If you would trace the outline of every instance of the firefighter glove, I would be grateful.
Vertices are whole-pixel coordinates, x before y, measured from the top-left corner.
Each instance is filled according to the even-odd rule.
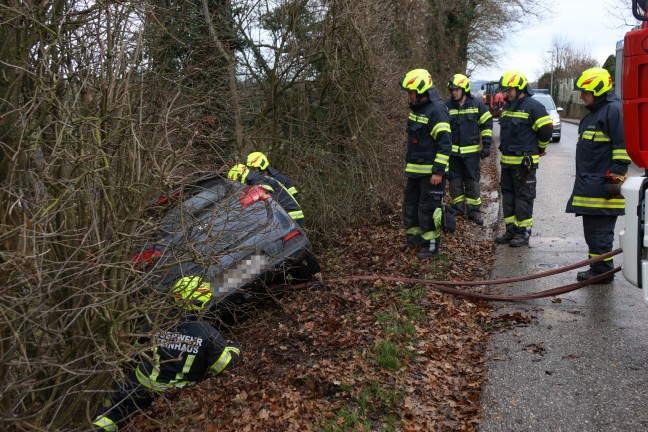
[[[480,153],[480,158],[483,159],[487,158],[490,154],[490,147],[483,147]]]
[[[608,171],[605,177],[605,182],[603,191],[604,193],[604,198],[608,200],[616,197],[620,195],[621,191],[621,186],[624,180],[625,179],[623,175],[611,173]]]
[[[609,200],[616,197],[620,195],[621,191],[621,183],[608,183],[606,182],[604,186],[604,198],[608,200]]]

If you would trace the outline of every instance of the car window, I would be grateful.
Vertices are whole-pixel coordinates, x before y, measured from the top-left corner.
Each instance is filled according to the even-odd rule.
[[[538,95],[537,95],[533,97],[535,99],[542,103],[547,110],[556,110],[556,108],[552,98],[550,96]]]

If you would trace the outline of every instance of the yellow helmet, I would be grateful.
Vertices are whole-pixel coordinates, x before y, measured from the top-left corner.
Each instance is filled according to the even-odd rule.
[[[245,183],[245,181],[249,173],[247,166],[243,164],[237,164],[232,167],[228,173],[227,177],[232,180],[237,181],[241,183]]]
[[[581,90],[590,91],[596,96],[599,96],[612,89],[612,78],[610,74],[606,69],[600,68],[591,68],[584,71],[580,76],[576,82],[576,87]]]
[[[269,166],[269,162],[266,156],[261,152],[252,152],[247,157],[246,165],[249,167],[253,167],[258,168],[263,171]]]
[[[463,89],[466,93],[470,93],[470,85],[468,77],[464,75],[460,74],[454,74],[448,82],[448,89],[450,90],[454,88],[459,88]]]
[[[172,293],[179,306],[180,307],[187,310],[199,310],[203,309],[212,296],[212,292],[209,283],[205,282],[199,276],[188,276],[180,279],[176,282],[173,288]]]
[[[401,83],[401,87],[406,90],[413,90],[417,92],[417,94],[421,95],[427,92],[430,88],[434,87],[434,83],[430,73],[424,69],[414,69],[406,74]]]
[[[499,81],[500,89],[504,90],[510,88],[516,88],[521,91],[527,91],[528,81],[524,74],[517,70],[509,70],[503,74]]]

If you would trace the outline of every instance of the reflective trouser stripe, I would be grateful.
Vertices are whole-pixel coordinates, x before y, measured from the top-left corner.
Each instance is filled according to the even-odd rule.
[[[108,432],[114,432],[118,431],[118,426],[109,418],[104,416],[100,416],[96,418],[96,419],[92,424]]]
[[[422,234],[422,231],[420,227],[411,227],[406,230],[406,234],[411,235],[418,235]]]

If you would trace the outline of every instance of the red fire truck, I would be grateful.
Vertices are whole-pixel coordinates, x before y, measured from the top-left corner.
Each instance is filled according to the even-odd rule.
[[[483,92],[483,101],[490,111],[493,117],[500,117],[505,103],[505,99],[503,94],[499,91],[500,87],[499,85],[499,81],[492,81],[484,84],[481,88]]]
[[[644,302],[648,305],[648,201],[647,197],[648,183],[648,0],[632,0],[633,15],[642,22],[641,27],[625,34],[623,49],[623,63],[622,90],[624,125],[627,152],[637,166],[646,170],[644,176],[627,178],[622,187],[622,193],[626,199],[625,220],[626,225],[620,236],[620,243],[623,250],[623,274],[628,281],[642,289]]]

